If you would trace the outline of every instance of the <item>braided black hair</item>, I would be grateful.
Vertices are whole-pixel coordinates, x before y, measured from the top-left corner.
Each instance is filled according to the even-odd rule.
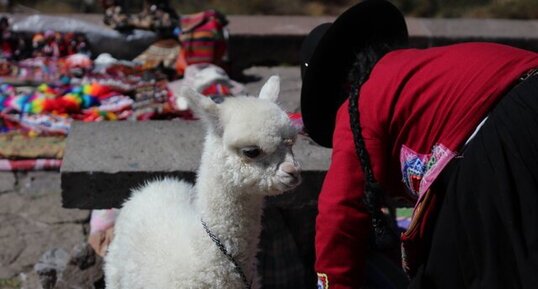
[[[350,123],[354,141],[356,154],[360,161],[365,177],[364,197],[363,202],[371,217],[372,221],[375,245],[378,249],[388,249],[393,248],[399,244],[399,237],[396,231],[394,224],[388,220],[381,210],[382,205],[387,205],[384,200],[385,195],[379,184],[374,177],[370,161],[369,155],[365,147],[364,140],[361,133],[360,116],[358,105],[360,88],[367,80],[374,66],[382,56],[392,49],[388,46],[368,46],[361,50],[356,56],[356,60],[349,75],[351,84],[349,92],[349,105]]]

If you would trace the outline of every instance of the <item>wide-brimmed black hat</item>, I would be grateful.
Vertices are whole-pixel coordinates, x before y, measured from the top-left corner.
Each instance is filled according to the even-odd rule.
[[[347,97],[345,90],[347,86],[349,72],[359,51],[366,46],[381,47],[383,43],[391,47],[401,47],[406,45],[408,41],[408,33],[404,17],[394,5],[385,0],[365,0],[348,9],[331,24],[323,24],[317,27],[308,35],[303,43],[300,54],[302,63],[301,72],[303,79],[301,95],[301,109],[305,130],[315,142],[324,147],[332,147],[332,139],[335,123],[336,112]]]

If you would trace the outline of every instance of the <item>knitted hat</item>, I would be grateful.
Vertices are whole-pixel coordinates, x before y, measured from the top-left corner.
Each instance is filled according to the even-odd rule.
[[[303,80],[301,95],[301,108],[305,130],[315,142],[325,147],[332,147],[332,138],[337,110],[346,99],[348,95],[346,89],[348,82],[348,75],[358,52],[368,45],[379,46],[386,44],[392,47],[407,45],[408,37],[407,29],[404,17],[396,7],[386,0],[365,0],[351,7],[337,18],[330,26],[323,24],[313,30],[306,38],[301,49],[302,74]]]

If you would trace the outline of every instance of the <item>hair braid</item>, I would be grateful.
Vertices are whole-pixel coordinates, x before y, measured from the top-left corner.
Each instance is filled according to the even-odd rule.
[[[367,80],[374,66],[381,57],[389,50],[388,47],[366,47],[357,54],[357,58],[350,73],[351,85],[349,92],[349,106],[350,122],[356,153],[360,161],[365,176],[364,203],[371,216],[376,247],[385,249],[394,247],[400,241],[393,225],[389,223],[386,217],[381,210],[381,207],[384,203],[384,193],[379,184],[375,179],[371,165],[370,158],[365,146],[360,123],[360,113],[358,107],[360,89]]]

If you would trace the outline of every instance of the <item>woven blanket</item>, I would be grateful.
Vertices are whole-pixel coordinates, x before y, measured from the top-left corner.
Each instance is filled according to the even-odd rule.
[[[61,166],[63,160],[51,159],[40,159],[20,160],[16,160],[0,159],[0,171],[19,171],[42,170],[59,170]]]

